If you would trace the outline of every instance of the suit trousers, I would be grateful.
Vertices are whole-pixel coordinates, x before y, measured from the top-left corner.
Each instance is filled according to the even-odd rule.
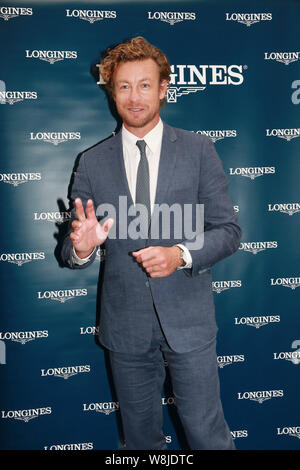
[[[162,390],[165,379],[165,360],[169,369],[176,406],[189,446],[191,450],[234,450],[235,448],[230,432],[224,417],[220,397],[215,338],[203,348],[186,353],[178,353],[171,350],[167,343],[154,308],[153,317],[153,331],[151,345],[146,353],[134,355],[110,351],[110,358],[114,382],[119,402],[125,441],[126,450],[163,450],[167,449],[163,431]]]

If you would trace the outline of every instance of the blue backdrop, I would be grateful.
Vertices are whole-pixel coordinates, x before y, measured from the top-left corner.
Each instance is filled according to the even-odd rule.
[[[116,124],[97,76],[101,52],[128,37],[142,35],[166,53],[172,66],[171,86],[162,116],[170,125],[209,135],[214,141],[230,183],[230,194],[243,231],[242,243],[237,253],[215,266],[213,286],[218,326],[218,360],[224,411],[238,449],[300,449],[299,386],[300,340],[299,299],[299,143],[300,77],[299,26],[300,2],[291,0],[157,1],[25,1],[0,2],[0,40],[1,62],[0,87],[1,158],[0,183],[2,211],[0,261],[1,275],[0,371],[1,377],[1,449],[122,449],[118,403],[112,387],[105,352],[96,342],[97,318],[97,278],[101,252],[93,266],[86,270],[71,271],[60,266],[59,247],[69,215],[68,188],[76,155],[114,132]],[[170,450],[185,447],[171,391],[167,380],[162,399],[165,417],[164,430]]]

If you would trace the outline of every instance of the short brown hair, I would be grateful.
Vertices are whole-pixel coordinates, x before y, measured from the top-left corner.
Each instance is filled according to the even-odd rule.
[[[107,54],[101,61],[99,71],[105,83],[105,86],[111,94],[113,90],[113,75],[115,70],[119,63],[131,61],[142,61],[151,58],[156,62],[159,68],[160,77],[160,81],[168,79],[171,72],[171,68],[165,55],[160,49],[150,44],[147,40],[140,36],[139,36],[119,44],[112,49],[108,49]]]

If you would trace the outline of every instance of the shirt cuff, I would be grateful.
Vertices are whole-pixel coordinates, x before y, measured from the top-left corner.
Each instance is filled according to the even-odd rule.
[[[192,257],[189,250],[188,250],[186,246],[181,244],[177,244],[176,246],[180,247],[184,252],[187,260],[186,264],[182,266],[180,266],[176,269],[180,269],[191,268],[192,266]]]
[[[72,259],[73,263],[77,265],[83,265],[87,263],[89,261],[93,254],[96,249],[96,246],[94,249],[91,254],[87,257],[86,258],[82,258],[78,257],[78,256],[75,251],[74,247],[73,246]]]

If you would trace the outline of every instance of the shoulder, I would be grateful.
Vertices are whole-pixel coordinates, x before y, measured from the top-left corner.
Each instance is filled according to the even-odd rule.
[[[214,144],[211,138],[204,134],[200,134],[190,131],[184,129],[166,126],[166,132],[170,137],[172,134],[171,140],[176,144],[178,148],[182,153],[195,161],[199,162],[202,167],[208,166],[208,169],[211,165],[215,165],[219,166],[221,162],[217,152]]]
[[[121,141],[120,134],[112,134],[112,135],[99,142],[92,146],[82,152],[82,157],[85,161],[85,163],[90,163],[96,161],[100,159],[106,158],[111,151],[112,150],[117,148]]]
[[[174,127],[164,123],[164,128],[166,133],[172,138],[172,137],[186,145],[191,146],[195,145],[199,148],[200,147],[213,144],[211,140],[208,136],[196,133],[196,132]]]

